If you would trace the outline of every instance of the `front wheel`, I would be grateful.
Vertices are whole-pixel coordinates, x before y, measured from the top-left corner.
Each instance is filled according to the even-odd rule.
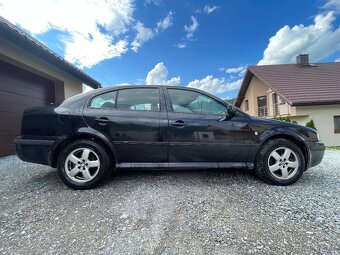
[[[93,141],[87,140],[77,140],[66,147],[59,156],[57,164],[58,173],[62,181],[68,186],[74,189],[88,189],[96,187],[106,178],[111,168],[110,159],[105,149],[99,144]]]
[[[305,161],[304,156],[300,148],[294,143],[289,140],[285,139],[274,139],[265,143],[261,148],[258,154],[256,162],[256,173],[259,178],[268,183],[278,185],[289,185],[294,183],[300,179],[304,171],[305,167]]]

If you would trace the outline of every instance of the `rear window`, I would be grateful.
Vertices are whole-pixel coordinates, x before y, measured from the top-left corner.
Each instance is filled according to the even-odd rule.
[[[111,92],[105,93],[97,96],[92,99],[90,106],[91,108],[100,109],[113,109],[117,106],[115,105],[116,99],[117,91],[113,91]]]
[[[127,89],[119,90],[117,100],[117,109],[123,110],[142,111],[160,111],[159,92],[159,88],[141,88],[139,89]]]

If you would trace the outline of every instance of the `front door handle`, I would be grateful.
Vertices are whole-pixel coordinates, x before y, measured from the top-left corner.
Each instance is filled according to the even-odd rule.
[[[105,117],[101,117],[99,118],[95,118],[95,121],[99,123],[100,125],[104,125],[108,123],[109,123],[109,119]]]
[[[170,125],[178,128],[182,128],[186,126],[186,123],[185,122],[181,120],[176,120],[178,121],[170,121]]]

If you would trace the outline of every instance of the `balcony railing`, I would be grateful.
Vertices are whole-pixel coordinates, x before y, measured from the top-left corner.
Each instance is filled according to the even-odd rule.
[[[258,117],[266,117],[268,116],[267,107],[268,106],[261,106],[263,107],[259,107],[257,113]]]
[[[275,116],[280,115],[280,111],[279,104],[274,104],[273,107],[273,115]]]
[[[257,116],[260,117],[272,117],[280,115],[280,104],[274,104],[272,105],[265,106],[259,107],[257,109]]]

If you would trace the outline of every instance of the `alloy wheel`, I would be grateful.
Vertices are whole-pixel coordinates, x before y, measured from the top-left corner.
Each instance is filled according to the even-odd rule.
[[[299,165],[299,160],[295,152],[291,149],[287,147],[281,147],[274,149],[270,154],[268,158],[268,167],[271,174],[276,178],[280,180],[287,180],[295,176],[298,171]]]
[[[76,182],[87,182],[92,180],[98,174],[100,167],[100,160],[98,156],[92,149],[86,148],[78,148],[70,153],[67,157],[65,161],[65,172],[69,178]]]

